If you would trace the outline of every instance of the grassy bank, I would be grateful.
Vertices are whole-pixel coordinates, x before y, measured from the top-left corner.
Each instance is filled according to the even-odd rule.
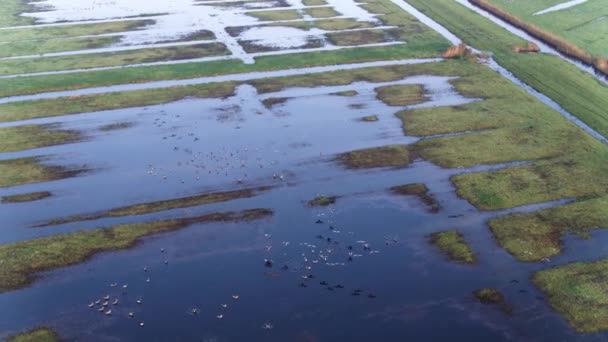
[[[59,335],[54,331],[48,328],[44,327],[40,327],[35,329],[18,334],[7,339],[6,342],[61,342]]]
[[[390,106],[394,106],[403,107],[422,103],[427,101],[425,95],[423,86],[419,85],[392,85],[377,88],[375,89],[378,99]]]
[[[147,236],[179,230],[197,224],[217,222],[236,222],[256,220],[272,215],[272,211],[265,209],[253,209],[239,212],[216,213],[195,217],[126,225],[82,231],[14,243],[0,245],[0,293],[18,289],[31,284],[35,279],[37,273],[80,263],[85,261],[95,255],[104,252],[130,248],[140,239]]]
[[[28,101],[9,103],[0,105],[0,122],[16,121],[71,114],[88,113],[105,110],[133,107],[156,105],[175,101],[189,97],[202,98],[221,98],[230,96],[234,94],[236,83],[226,82],[186,86],[125,92],[119,92],[96,95],[87,95],[54,99]]]
[[[155,20],[146,19],[142,20],[131,20],[85,24],[58,26],[54,26],[27,28],[20,28],[3,30],[0,38],[0,42],[11,42],[27,40],[39,40],[63,38],[74,37],[88,35],[94,35],[125,32],[142,29],[146,26],[154,24]]]
[[[70,70],[103,67],[112,67],[125,65],[189,59],[228,55],[230,53],[222,43],[203,44],[155,48],[144,48],[136,50],[121,51],[104,53],[72,55],[67,56],[26,58],[0,61],[0,75],[5,75],[42,72],[64,70]]]
[[[45,182],[73,177],[85,171],[82,169],[77,169],[58,166],[51,166],[44,164],[46,158],[42,157],[28,157],[26,158],[12,159],[0,161],[0,188],[5,187],[9,187],[26,184]]]
[[[77,141],[82,138],[79,132],[72,130],[63,130],[55,125],[23,125],[19,126],[0,128],[0,140],[2,143],[0,146],[0,153],[21,151],[31,149],[63,144]]]
[[[269,187],[260,187],[224,192],[209,193],[161,201],[149,202],[111,209],[107,211],[91,214],[86,214],[63,218],[55,219],[36,226],[41,227],[84,221],[106,218],[130,216],[140,215],[181,208],[186,208],[224,202],[239,199],[250,198],[270,189]]]
[[[32,18],[19,16],[20,13],[26,12],[32,9],[27,5],[25,1],[21,0],[4,0],[0,9],[0,27],[16,26],[23,25],[30,25],[34,22]]]
[[[608,278],[608,260],[593,262],[575,263],[538,272],[533,276],[532,280],[547,296],[548,301],[555,310],[559,312],[576,331],[586,333],[602,331],[608,329],[608,322],[605,318],[608,314],[608,293],[605,285]]]
[[[495,218],[489,222],[490,227],[495,236],[498,243],[516,258],[521,261],[539,261],[545,258],[550,258],[560,253],[562,249],[562,237],[567,234],[575,234],[582,238],[589,238],[589,232],[595,229],[608,227],[608,197],[600,197],[526,214],[516,214]]]

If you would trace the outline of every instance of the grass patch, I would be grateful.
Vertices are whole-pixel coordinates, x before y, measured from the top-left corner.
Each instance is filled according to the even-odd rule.
[[[246,14],[250,16],[254,17],[262,21],[272,21],[293,20],[302,19],[302,16],[297,10],[289,9],[287,10],[275,10],[261,11],[247,12]]]
[[[420,85],[391,85],[389,86],[380,87],[375,89],[378,99],[390,106],[398,106],[400,107],[423,103],[427,101],[427,100],[424,94],[424,88]]]
[[[45,191],[43,192],[38,192],[23,194],[4,196],[1,197],[1,203],[18,203],[31,202],[41,200],[52,196],[51,192]]]
[[[229,53],[225,45],[218,43],[153,48],[103,53],[50,57],[4,60],[0,61],[0,75],[43,72],[48,71],[83,69],[101,67],[111,67],[124,65],[176,60],[193,59],[207,57],[228,55]]]
[[[56,332],[48,328],[44,327],[40,327],[35,329],[21,333],[17,335],[10,337],[5,342],[60,342],[62,341],[59,336]]]
[[[388,145],[390,146],[385,146],[349,152],[338,155],[336,159],[344,166],[350,169],[362,169],[386,167],[405,167],[409,165],[411,161],[411,157],[407,147],[402,145]]]
[[[269,98],[262,101],[263,105],[268,109],[270,109],[275,106],[278,105],[286,103],[291,98]]]
[[[162,211],[199,206],[230,201],[233,200],[255,197],[261,192],[270,190],[270,187],[258,187],[233,191],[223,192],[208,193],[168,200],[150,202],[121,207],[98,213],[80,215],[64,218],[55,219],[35,226],[42,227],[84,221],[101,219],[102,218],[110,218],[148,214]]]
[[[517,259],[524,262],[538,261],[558,255],[562,249],[562,237],[566,234],[576,234],[582,238],[588,238],[591,230],[602,228],[608,228],[608,197],[601,197],[573,203],[532,213],[516,214],[499,217],[489,221],[489,225],[498,243]]]
[[[121,38],[116,36],[102,37],[78,37],[53,40],[33,41],[18,41],[2,44],[2,49],[0,53],[0,57],[7,57],[31,55],[37,55],[47,53],[92,49],[101,48],[109,46],[120,41]]]
[[[54,26],[26,28],[20,28],[7,30],[3,30],[0,38],[0,42],[10,42],[26,40],[38,40],[62,38],[90,35],[94,35],[114,33],[124,32],[138,30],[155,23],[155,20],[146,19],[142,20],[138,20],[120,21],[89,24],[83,24],[59,26]]]
[[[608,278],[608,259],[594,262],[576,263],[540,271],[534,274],[532,278],[534,284],[540,288],[546,295],[551,306],[562,315],[569,324],[577,331],[583,333],[597,332],[608,329],[608,322],[606,318],[608,314],[608,292],[605,285]]]
[[[21,0],[4,0],[0,9],[0,27],[16,26],[23,25],[30,25],[34,23],[33,18],[27,17],[19,16],[20,13],[31,11],[32,9],[25,1]]]
[[[303,0],[302,3],[305,6],[318,6],[327,5],[327,4],[326,0]]]
[[[428,189],[425,184],[419,183],[414,184],[410,184],[393,187],[389,189],[395,194],[406,196],[415,196],[419,198],[424,204],[428,206],[430,212],[436,213],[440,210],[440,206],[434,197],[429,193]]]
[[[444,231],[431,234],[430,239],[431,244],[435,245],[439,250],[451,260],[463,264],[475,264],[477,261],[473,252],[465,240],[462,234],[456,231]]]
[[[115,226],[110,228],[100,228],[12,243],[0,245],[0,292],[5,292],[25,287],[33,282],[37,273],[43,272],[83,262],[98,253],[129,248],[135,245],[138,240],[147,236],[179,230],[196,224],[218,222],[234,222],[249,221],[266,217],[272,215],[272,211],[267,209],[253,209],[239,212],[214,213],[196,217]]]
[[[333,45],[340,46],[353,46],[386,42],[390,40],[389,39],[384,31],[380,30],[363,30],[359,31],[351,31],[343,32],[327,33],[326,35],[328,39]]]
[[[81,169],[70,169],[59,166],[49,166],[42,163],[46,160],[42,157],[29,157],[25,158],[0,160],[0,188],[5,187],[9,187],[33,183],[40,183],[74,177],[86,170]]]
[[[86,113],[123,108],[156,105],[180,100],[188,97],[201,98],[217,98],[228,97],[234,94],[236,83],[227,82],[223,83],[216,83],[155,89],[108,93],[97,95],[87,95],[30,101],[16,102],[0,105],[0,122],[16,121],[73,114]]]
[[[337,92],[330,95],[340,96],[349,97],[353,97],[358,95],[359,94],[358,92],[354,90],[350,90],[350,91]]]
[[[379,121],[379,119],[377,115],[371,115],[369,116],[365,116],[360,119],[360,121],[365,122],[375,122]]]
[[[308,200],[308,205],[312,207],[317,206],[328,206],[336,203],[336,202],[338,198],[337,196],[319,196],[315,198],[309,201]]]
[[[57,125],[24,125],[20,126],[0,128],[0,141],[3,141],[0,145],[0,153],[13,152],[56,145],[64,144],[77,141],[82,138],[79,132],[71,130],[63,130],[57,129]]]
[[[308,15],[314,18],[330,18],[335,17],[340,15],[341,14],[334,9],[335,8],[329,7],[316,7],[314,8],[308,8],[304,9],[304,12]]]
[[[498,290],[494,288],[484,288],[473,291],[473,296],[481,303],[487,305],[495,305],[499,307],[503,311],[508,314],[512,313],[513,309],[511,305],[507,303],[504,295]]]

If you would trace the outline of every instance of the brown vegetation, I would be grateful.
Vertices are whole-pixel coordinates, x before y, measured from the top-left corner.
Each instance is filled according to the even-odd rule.
[[[603,58],[595,57],[579,47],[565,39],[543,30],[537,26],[526,22],[511,14],[491,4],[486,0],[468,0],[473,4],[487,11],[517,27],[524,30],[533,36],[552,46],[559,51],[567,56],[579,59],[585,63],[594,67],[601,72],[608,75],[608,60]]]
[[[461,44],[453,46],[449,48],[443,54],[443,58],[450,59],[454,59],[459,58],[464,59],[469,57],[473,55],[473,54],[470,48],[468,47],[463,43],[461,43]]]
[[[514,47],[514,51],[517,53],[536,53],[540,52],[540,47],[536,44],[532,42],[528,42],[526,47],[520,47],[518,46]]]

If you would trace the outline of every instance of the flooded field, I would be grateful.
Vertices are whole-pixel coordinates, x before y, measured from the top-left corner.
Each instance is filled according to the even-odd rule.
[[[596,109],[607,90],[603,83],[551,51],[518,56],[558,59],[588,92],[589,108],[530,83],[508,58],[516,58],[482,40],[486,26],[480,25],[478,41],[416,0],[173,0],[157,3],[136,0],[84,1],[51,0],[28,2],[10,0],[0,12],[0,179],[0,339],[11,341],[394,341],[411,340],[606,341],[606,235],[608,198],[606,124]],[[454,0],[436,8],[465,23],[473,13]],[[522,46],[520,35],[508,41]]]

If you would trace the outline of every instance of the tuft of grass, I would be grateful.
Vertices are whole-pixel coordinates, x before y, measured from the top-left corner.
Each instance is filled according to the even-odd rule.
[[[371,115],[369,116],[365,116],[360,119],[360,121],[365,122],[375,122],[379,121],[379,119],[377,115]]]
[[[71,233],[0,245],[0,293],[18,289],[30,285],[35,279],[37,273],[43,272],[83,262],[95,255],[104,252],[129,248],[134,246],[142,237],[175,231],[197,224],[217,222],[238,222],[255,220],[270,216],[274,213],[268,209],[253,209],[240,212],[215,213],[194,217],[135,224],[120,225],[109,228],[102,228],[79,231]]]
[[[436,199],[429,193],[428,189],[425,184],[419,183],[414,184],[409,184],[397,186],[390,188],[390,191],[396,194],[404,196],[415,196],[419,198],[423,203],[429,207],[429,212],[436,213],[440,210],[440,206]]]
[[[341,14],[334,9],[335,8],[329,7],[316,7],[314,8],[308,8],[304,9],[304,12],[308,15],[314,18],[330,18],[335,17],[340,15]]]
[[[507,303],[504,295],[498,290],[494,288],[484,288],[473,291],[473,296],[481,303],[487,305],[495,305],[499,307],[503,311],[508,314],[512,313],[513,309],[511,305]]]
[[[566,234],[576,234],[582,238],[587,238],[591,230],[603,228],[608,228],[608,196],[605,196],[568,204],[531,213],[515,214],[495,218],[489,221],[489,225],[499,244],[520,261],[528,262],[533,261],[538,261],[558,255],[562,249],[561,237]]]
[[[57,333],[49,328],[45,327],[39,327],[32,330],[20,333],[7,339],[6,342],[60,342],[62,341]]]
[[[424,87],[420,85],[391,85],[389,86],[380,87],[375,89],[378,99],[390,106],[396,106],[403,107],[423,103],[427,101],[427,100],[424,94]]]
[[[262,101],[263,105],[268,109],[270,109],[275,106],[281,104],[285,103],[291,98],[269,98]]]
[[[64,218],[55,219],[35,226],[37,227],[43,227],[70,223],[84,221],[95,220],[103,218],[109,218],[141,215],[170,210],[184,208],[206,205],[234,200],[254,197],[265,191],[269,191],[270,187],[260,187],[256,188],[251,188],[232,191],[208,193],[197,195],[167,200],[143,203],[111,209],[107,211],[97,213],[80,215]]]
[[[46,160],[44,157],[27,157],[24,158],[4,160],[0,161],[0,188],[5,187],[9,187],[26,184],[45,182],[73,177],[85,171],[84,169],[70,169],[59,166],[49,166],[42,163]]]
[[[475,264],[477,261],[473,252],[465,240],[463,235],[459,232],[454,230],[450,231],[437,232],[430,235],[430,243],[434,245],[451,260],[463,264]]]
[[[52,196],[51,192],[46,191],[42,192],[35,192],[31,193],[14,195],[6,196],[1,196],[1,203],[16,203],[31,202],[41,200]]]
[[[336,160],[346,167],[352,169],[362,169],[386,167],[394,167],[396,168],[408,166],[411,162],[411,157],[407,146],[399,145],[391,145],[366,149],[344,153],[337,156]]]
[[[562,315],[565,319],[577,332],[584,333],[598,332],[608,329],[608,321],[604,318],[608,317],[608,290],[605,285],[608,278],[608,260],[600,260],[602,261],[574,263],[540,271],[534,274],[532,278],[533,283],[545,293],[549,302],[554,309]]]
[[[290,9],[285,10],[277,10],[257,11],[247,12],[246,14],[250,16],[254,17],[262,21],[274,21],[289,20],[293,20],[302,19],[302,15],[296,10]]]
[[[18,126],[0,128],[0,141],[3,141],[0,145],[0,153],[21,151],[26,150],[51,146],[65,144],[77,141],[82,138],[81,134],[77,131],[56,129],[58,125],[24,125]]]
[[[349,97],[353,97],[358,95],[359,94],[358,92],[354,90],[350,90],[350,91],[337,92],[330,95],[340,96]]]
[[[338,198],[337,196],[320,196],[308,201],[308,205],[312,207],[315,206],[328,206],[336,203],[336,202]]]
[[[114,123],[100,126],[98,130],[103,132],[107,132],[125,129],[127,129],[132,127],[136,124],[132,122],[116,122],[118,123]]]
[[[31,11],[32,9],[30,5],[26,2],[22,0],[4,0],[0,9],[0,27],[16,26],[25,25],[30,25],[34,23],[34,19],[30,17],[25,17],[18,15],[24,12]]]

